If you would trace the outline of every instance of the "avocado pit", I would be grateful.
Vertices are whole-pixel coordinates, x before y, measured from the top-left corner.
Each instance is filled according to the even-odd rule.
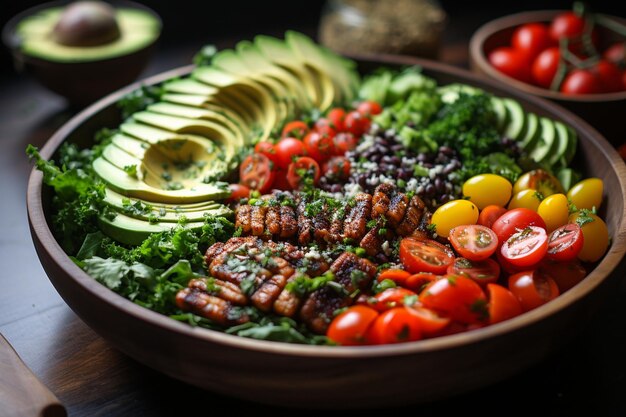
[[[104,2],[98,1],[79,1],[68,5],[64,8],[58,21],[52,31],[52,35],[55,41],[61,45],[79,47],[98,46],[110,43],[116,40],[120,37],[121,33],[116,16],[116,11],[112,6]]]

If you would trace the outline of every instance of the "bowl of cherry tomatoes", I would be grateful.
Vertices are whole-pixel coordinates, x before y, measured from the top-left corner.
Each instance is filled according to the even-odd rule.
[[[626,109],[626,19],[590,12],[576,4],[573,10],[531,11],[506,16],[486,23],[475,32],[470,41],[470,65],[473,71],[509,85],[524,92],[552,100],[576,113],[600,131],[616,146],[623,143],[626,135],[626,124],[617,122],[614,115]]]

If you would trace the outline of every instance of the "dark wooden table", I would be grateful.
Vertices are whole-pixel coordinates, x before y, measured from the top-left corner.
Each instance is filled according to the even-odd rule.
[[[194,413],[211,414],[226,407],[233,416],[247,412],[281,414],[294,412],[244,402],[203,391],[164,376],[134,361],[114,349],[81,321],[68,307],[52,287],[40,265],[29,235],[25,204],[26,183],[31,167],[23,151],[28,143],[41,146],[54,131],[74,113],[61,99],[46,91],[27,78],[15,76],[1,81],[0,96],[0,330],[32,370],[63,402],[72,416],[182,416]],[[493,386],[444,401],[411,407],[395,411],[423,416],[447,415],[457,410],[485,415],[522,414],[555,416],[590,414],[606,416],[626,416],[626,302],[626,285],[619,290],[567,346],[516,377]],[[198,44],[171,51],[161,51],[144,75],[148,75],[188,63]],[[465,61],[465,45],[454,45],[444,50],[443,59],[458,64]],[[360,415],[381,414],[375,410],[364,410]],[[5,416],[0,403],[0,416]],[[264,382],[259,374],[259,385]],[[428,378],[427,374],[415,378]]]

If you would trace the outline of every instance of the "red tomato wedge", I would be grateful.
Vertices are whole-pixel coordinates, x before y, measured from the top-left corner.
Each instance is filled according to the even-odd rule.
[[[399,254],[400,259],[406,270],[412,273],[425,272],[430,272],[436,274],[441,274],[445,273],[448,267],[454,261],[454,254],[449,248],[431,239],[420,239],[409,237],[401,240]]]
[[[487,285],[487,290],[489,298],[489,302],[488,306],[489,312],[489,323],[494,324],[512,318],[521,314],[522,312],[522,308],[520,303],[516,297],[508,289],[496,284],[491,283]]]
[[[342,345],[362,345],[368,343],[367,334],[371,326],[378,316],[378,312],[372,308],[361,305],[355,305],[346,310],[333,319],[327,331],[327,336],[333,341]]]
[[[467,324],[483,322],[488,318],[487,303],[485,295],[479,285],[472,280],[462,276],[449,275],[428,285],[420,295],[419,299],[422,303],[424,307],[429,308],[456,321]]]
[[[451,230],[448,238],[452,245],[459,255],[473,261],[480,261],[489,258],[496,250],[498,246],[498,239],[496,235],[492,230],[485,226],[477,225],[464,225],[455,227]]]
[[[557,297],[560,293],[556,282],[550,276],[540,271],[537,270],[533,271],[525,271],[510,276],[508,282],[509,289],[516,297],[520,303],[524,311],[529,311]]]
[[[519,267],[528,267],[537,264],[543,259],[547,252],[548,244],[548,238],[545,229],[535,226],[529,226],[513,235],[502,245],[501,252],[504,258],[513,265]]]
[[[582,230],[578,224],[574,223],[569,223],[558,228],[551,233],[548,239],[547,258],[556,261],[570,261],[575,259],[583,247],[584,241]]]
[[[274,181],[275,175],[274,171],[272,169],[272,163],[265,155],[255,153],[246,157],[241,164],[239,172],[240,178],[240,183],[249,188],[250,189],[258,190],[261,194],[268,192],[271,188]]]
[[[491,259],[487,259],[480,261],[474,261],[464,258],[456,258],[453,264],[448,267],[447,273],[453,275],[461,275],[471,279],[482,286],[495,282],[499,279],[500,273],[500,265],[495,261]]]

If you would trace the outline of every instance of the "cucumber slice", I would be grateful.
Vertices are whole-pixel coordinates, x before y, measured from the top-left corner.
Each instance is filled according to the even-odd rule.
[[[555,150],[554,146],[556,142],[556,128],[552,120],[542,117],[541,116],[540,122],[542,133],[539,139],[533,148],[529,150],[530,157],[537,162],[543,162]]]
[[[504,135],[515,140],[519,140],[524,135],[526,127],[526,113],[518,102],[512,99],[507,98],[503,99],[503,103],[507,109],[511,119],[505,128]]]

